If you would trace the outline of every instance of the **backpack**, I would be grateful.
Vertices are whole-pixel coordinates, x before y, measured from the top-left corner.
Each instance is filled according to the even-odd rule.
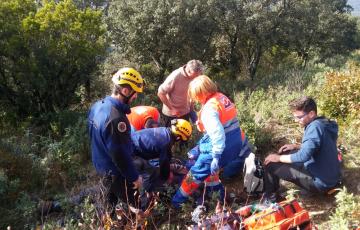
[[[285,201],[278,203],[272,204],[270,207],[252,215],[243,221],[244,229],[249,230],[263,230],[267,229],[278,230],[288,230],[290,229],[295,230],[299,229],[304,230],[312,230],[312,223],[309,216],[309,212],[301,207],[295,199],[290,201]]]
[[[245,159],[244,170],[243,168],[244,174],[244,191],[251,195],[257,195],[263,192],[264,188],[263,175],[264,177],[264,170],[263,166],[261,162],[258,158],[255,158],[255,154],[254,153],[250,153],[248,157]]]

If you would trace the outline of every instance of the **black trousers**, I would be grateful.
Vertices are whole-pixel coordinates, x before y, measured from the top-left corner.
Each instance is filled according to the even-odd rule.
[[[105,188],[105,197],[108,208],[114,210],[119,200],[136,208],[144,208],[147,204],[141,201],[141,200],[145,194],[144,191],[150,192],[154,190],[162,182],[159,178],[159,170],[149,164],[147,160],[135,156],[133,159],[134,165],[136,169],[143,178],[143,188],[138,192],[134,195],[136,191],[133,187],[133,183],[129,183],[123,176],[105,176],[103,180],[103,185]]]
[[[280,179],[291,182],[304,189],[311,192],[319,193],[320,192],[315,185],[313,177],[310,174],[304,167],[303,165],[291,164],[285,163],[273,162],[265,166],[264,181],[265,193],[268,194],[276,193],[280,187],[279,183]]]
[[[135,193],[135,189],[133,189],[133,183],[128,182],[124,177],[120,175],[118,176],[113,176],[109,175],[104,177],[103,181],[103,185],[105,188],[105,196],[106,202],[110,209],[114,210],[119,200],[119,199],[125,203],[130,205],[134,207],[137,207],[137,200],[134,194]]]
[[[171,125],[171,120],[176,119],[184,119],[190,122],[190,113],[188,113],[182,116],[178,117],[168,116],[162,113],[161,114],[160,121],[160,125],[164,127],[170,127]]]

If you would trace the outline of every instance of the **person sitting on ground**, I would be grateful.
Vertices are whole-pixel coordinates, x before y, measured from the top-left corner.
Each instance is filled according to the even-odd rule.
[[[160,114],[157,108],[150,106],[136,106],[131,108],[131,113],[127,115],[127,119],[128,117],[130,123],[132,132],[141,130],[147,128],[151,128],[158,127],[159,125]]]
[[[174,196],[171,203],[177,208],[188,199],[188,197],[194,193],[205,180],[206,184],[216,185],[211,189],[220,192],[220,200],[223,200],[224,193],[224,189],[219,179],[218,173],[220,169],[225,167],[231,162],[235,160],[239,157],[239,152],[241,148],[241,132],[235,106],[225,95],[219,92],[215,84],[208,76],[202,75],[192,80],[189,86],[189,95],[192,100],[202,103],[202,107],[199,113],[197,124],[198,131],[205,133],[198,143],[199,154],[197,154],[194,165],[190,168],[189,172]],[[244,160],[247,156],[245,154],[242,156]]]
[[[338,126],[336,122],[317,115],[317,106],[315,101],[311,97],[304,96],[289,103],[289,106],[294,118],[304,129],[304,133],[301,145],[293,144],[287,144],[281,147],[277,153],[268,155],[265,160],[265,169],[264,180],[265,192],[264,197],[273,203],[278,198],[279,180],[281,179],[292,182],[308,192],[315,193],[323,193],[328,191],[336,186],[340,180],[341,174],[341,168],[337,153],[337,148]],[[296,150],[291,154],[288,152]]]
[[[192,129],[191,124],[187,121],[183,119],[174,119],[171,123],[171,127],[161,127],[145,129],[132,133],[131,136],[134,148],[134,155],[142,158],[148,160],[159,158],[160,170],[160,178],[164,181],[171,179],[170,166],[170,162],[172,155],[172,146],[178,141],[182,141],[187,142],[190,138],[192,133]]]

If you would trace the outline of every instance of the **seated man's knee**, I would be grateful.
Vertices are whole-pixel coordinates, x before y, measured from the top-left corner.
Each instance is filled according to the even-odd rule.
[[[281,167],[282,163],[278,162],[271,162],[266,165],[264,165],[264,169],[265,173],[268,172],[273,172],[277,169]]]

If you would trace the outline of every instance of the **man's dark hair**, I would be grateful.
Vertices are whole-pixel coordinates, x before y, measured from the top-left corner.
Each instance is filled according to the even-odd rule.
[[[304,96],[300,98],[294,100],[289,103],[289,107],[291,111],[302,111],[308,113],[311,111],[314,111],[317,115],[317,106],[315,101],[313,98],[306,96]]]

